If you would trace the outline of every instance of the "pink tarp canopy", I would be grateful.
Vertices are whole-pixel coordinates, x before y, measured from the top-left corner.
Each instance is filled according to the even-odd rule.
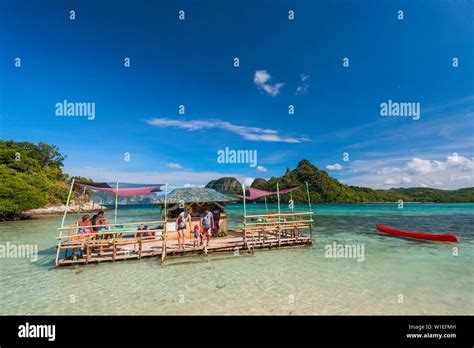
[[[154,192],[158,192],[162,185],[153,185],[155,186],[134,187],[130,187],[120,188],[119,186],[118,192],[118,196],[138,196],[143,195],[150,194]],[[81,186],[91,190],[107,193],[112,195],[116,195],[116,188],[112,187],[106,187],[77,183]]]
[[[266,196],[270,195],[277,194],[277,191],[273,192],[271,191],[267,191],[249,187],[249,196],[246,196],[245,199],[249,200],[253,200]],[[301,187],[301,185],[296,187],[282,190],[279,191],[279,194],[284,194],[295,190]],[[239,195],[237,195],[238,197],[243,198],[245,198],[243,196]]]

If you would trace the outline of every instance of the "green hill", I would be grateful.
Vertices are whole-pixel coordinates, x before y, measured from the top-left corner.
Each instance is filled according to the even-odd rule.
[[[236,178],[232,177],[224,177],[216,180],[212,180],[204,187],[213,189],[219,192],[225,193],[228,194],[242,194],[242,188],[241,184]]]
[[[253,182],[252,187],[267,190],[275,191],[277,181],[281,190],[282,189],[288,188],[308,183],[311,201],[317,203],[331,202],[344,203],[371,202],[385,202],[389,201],[393,202],[404,198],[404,196],[396,193],[390,193],[363,187],[349,186],[342,184],[337,180],[329,176],[327,172],[319,169],[307,160],[301,160],[294,170],[287,169],[285,175],[279,178],[273,177],[269,180],[257,179]],[[306,188],[291,192],[294,202],[307,202],[307,195]],[[290,200],[290,194],[282,195],[282,201]],[[267,200],[272,201],[277,199],[275,196],[269,196]]]
[[[474,202],[474,187],[467,188],[463,188],[456,190],[443,190],[431,188],[415,187],[417,188],[395,188],[384,191],[387,192],[397,194],[401,194],[407,196],[411,201],[420,202],[434,202],[453,203],[470,202]]]
[[[56,146],[41,142],[37,145],[28,142],[0,141],[0,221],[22,218],[21,213],[26,210],[64,203],[67,197],[70,177],[62,171],[64,157]],[[79,193],[75,192],[73,196],[77,197]],[[82,181],[88,180],[81,177]]]
[[[282,177],[273,177],[268,180],[258,178],[252,183],[252,187],[265,190],[276,191],[276,183],[278,182],[280,189],[288,188],[308,183],[311,201],[315,203],[355,203],[378,202],[396,202],[400,199],[407,202],[413,201],[418,202],[474,202],[474,188],[465,188],[451,191],[426,188],[404,188],[385,190],[376,190],[369,188],[345,185],[333,178],[325,171],[319,169],[307,160],[301,160],[293,171],[288,168]],[[221,192],[230,194],[235,193],[233,188],[241,185],[236,178],[223,178],[211,181],[206,187],[214,188]],[[292,197],[295,202],[307,202],[307,196],[306,187],[300,189],[292,192]],[[290,194],[286,194],[281,197],[282,201],[288,201],[290,198]],[[277,197],[274,195],[267,197],[267,201],[276,201]],[[241,190],[236,191],[239,195]]]

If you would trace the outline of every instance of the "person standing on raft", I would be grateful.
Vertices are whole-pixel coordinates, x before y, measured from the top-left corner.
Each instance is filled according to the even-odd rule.
[[[178,249],[182,249],[185,250],[185,233],[187,226],[187,222],[189,225],[189,230],[192,230],[191,223],[191,217],[190,210],[189,208],[182,212],[181,212],[176,220],[177,231],[178,235]]]
[[[209,241],[211,236],[211,228],[214,224],[214,219],[213,215],[209,210],[208,208],[205,208],[203,216],[201,218],[202,229],[201,232],[201,244],[203,244],[203,240],[205,236],[206,242],[204,246],[204,250],[206,254],[207,253],[207,249],[209,245]]]

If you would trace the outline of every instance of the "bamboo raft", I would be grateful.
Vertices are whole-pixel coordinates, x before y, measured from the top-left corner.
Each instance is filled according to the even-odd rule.
[[[69,265],[84,264],[156,257],[164,262],[167,257],[228,252],[238,253],[243,252],[251,253],[259,249],[290,248],[308,246],[312,245],[312,228],[313,218],[308,183],[306,183],[309,211],[299,212],[294,212],[292,205],[290,213],[282,213],[280,209],[280,194],[278,182],[276,192],[258,190],[257,194],[251,195],[252,199],[273,194],[277,195],[278,213],[269,213],[265,199],[266,214],[247,215],[246,206],[245,186],[242,185],[243,197],[243,229],[227,230],[228,235],[224,237],[211,237],[208,246],[205,240],[203,245],[193,246],[193,233],[188,238],[184,248],[178,249],[176,235],[171,224],[174,219],[168,219],[168,187],[166,183],[163,205],[164,212],[162,220],[154,221],[117,223],[118,197],[124,195],[142,194],[153,192],[162,185],[154,185],[147,187],[119,189],[119,182],[117,181],[114,189],[108,185],[94,185],[78,184],[84,187],[80,204],[81,208],[87,188],[115,194],[115,205],[114,224],[87,226],[92,232],[88,233],[78,233],[80,228],[77,223],[68,226],[64,226],[75,181],[73,177],[66,203],[66,207],[59,232],[55,262],[56,267]],[[79,219],[80,213],[80,207],[76,215]],[[294,189],[287,189],[282,192],[290,192]],[[128,189],[136,192],[126,192]],[[202,231],[202,222],[199,227]],[[152,225],[157,226],[147,228]]]
[[[177,240],[173,240],[173,232],[167,231],[167,225],[166,221],[133,222],[120,224],[98,225],[93,227],[107,227],[109,230],[102,230],[98,232],[78,234],[76,225],[59,228],[60,236],[56,238],[58,242],[56,260],[56,267],[61,266],[128,260],[155,257],[164,262],[167,257],[185,256],[216,253],[253,253],[253,250],[303,247],[312,245],[312,212],[274,213],[269,220],[268,214],[254,215],[244,215],[244,228],[227,231],[228,235],[224,237],[212,237],[207,248],[203,246],[193,247],[193,238],[187,237],[185,249],[177,249]],[[156,228],[138,231],[135,226],[141,225],[157,225]],[[79,249],[84,250],[86,247],[86,251],[82,257],[73,258],[72,254]],[[72,257],[67,257],[70,250]],[[145,235],[152,232],[152,236]],[[63,231],[69,234],[62,235]],[[64,256],[60,258],[63,251]]]

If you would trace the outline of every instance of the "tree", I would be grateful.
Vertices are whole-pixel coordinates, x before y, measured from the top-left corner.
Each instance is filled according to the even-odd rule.
[[[19,218],[23,211],[54,204],[59,204],[65,201],[68,193],[68,176],[62,172],[63,162],[66,158],[60,152],[57,146],[41,142],[37,145],[27,142],[17,142],[10,140],[6,141],[0,140],[0,219],[6,219]],[[81,178],[85,181],[89,179]]]

